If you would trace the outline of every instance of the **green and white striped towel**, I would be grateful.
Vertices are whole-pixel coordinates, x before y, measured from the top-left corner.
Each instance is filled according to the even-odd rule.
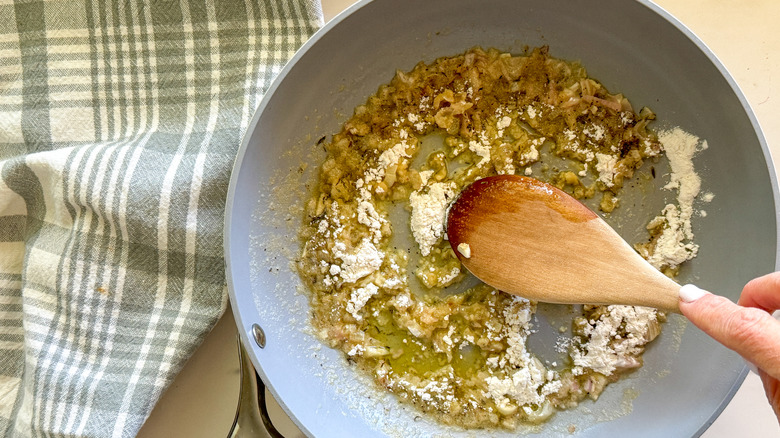
[[[288,58],[322,22],[321,8],[317,0],[191,0],[154,2],[97,0],[0,1],[0,436],[134,436],[169,383],[227,307],[222,250],[223,211],[230,170],[240,140],[264,91]]]

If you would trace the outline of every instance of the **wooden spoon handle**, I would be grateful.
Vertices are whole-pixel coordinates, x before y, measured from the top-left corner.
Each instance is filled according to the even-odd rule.
[[[669,311],[679,312],[679,291],[680,285],[654,268],[644,259],[607,224],[599,217],[585,224],[591,231],[594,243],[588,248],[580,248],[581,256],[589,258],[592,269],[579,269],[579,284],[585,291],[594,291],[592,300],[593,304],[626,304],[653,307]],[[570,258],[567,269],[576,269],[577,258]]]

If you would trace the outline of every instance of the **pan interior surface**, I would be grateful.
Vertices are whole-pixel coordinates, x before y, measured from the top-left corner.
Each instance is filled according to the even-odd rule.
[[[326,347],[310,332],[308,302],[292,264],[300,248],[296,233],[319,160],[317,140],[337,132],[350,113],[398,70],[410,70],[417,62],[455,55],[477,45],[521,54],[526,47],[549,45],[552,57],[579,61],[610,90],[625,94],[636,108],[649,105],[658,116],[655,127],[677,126],[706,140],[709,147],[693,159],[706,191],[716,195],[706,209],[709,214],[693,223],[700,254],[682,270],[679,282],[692,282],[736,300],[746,280],[775,270],[777,252],[776,183],[765,143],[747,104],[726,72],[699,41],[654,5],[622,0],[591,2],[562,0],[540,1],[489,0],[478,2],[463,0],[447,1],[379,0],[361,2],[328,24],[309,41],[280,74],[252,121],[236,162],[228,196],[225,239],[230,297],[240,332],[257,369],[281,405],[301,429],[310,436],[472,436],[473,432],[448,428],[420,416],[418,412],[373,389],[373,384],[345,361],[341,353]],[[686,323],[683,318],[672,314],[661,335],[644,354],[644,368],[607,389],[598,402],[583,402],[578,408],[558,413],[544,426],[522,431],[539,437],[566,434],[573,425],[579,436],[696,436],[703,432],[730,399],[746,374],[743,360]],[[266,348],[259,348],[251,338],[252,324],[260,324],[266,335]],[[626,221],[619,231],[627,237],[635,234],[639,222]],[[508,431],[478,432],[487,436],[516,436]],[[537,347],[555,345],[547,339],[539,339]],[[647,202],[653,206],[663,201],[650,197]]]

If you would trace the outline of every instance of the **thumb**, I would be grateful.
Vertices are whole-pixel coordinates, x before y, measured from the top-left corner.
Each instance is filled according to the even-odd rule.
[[[692,285],[681,287],[679,308],[682,313],[695,325],[720,343],[736,352],[774,378],[780,377],[780,323],[766,311],[752,307],[742,307],[725,298],[702,290]]]

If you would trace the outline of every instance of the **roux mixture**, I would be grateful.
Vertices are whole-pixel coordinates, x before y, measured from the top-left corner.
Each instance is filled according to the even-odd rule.
[[[558,346],[567,352],[566,363],[546,363],[526,348],[536,304],[483,285],[465,272],[447,241],[444,226],[446,208],[459,191],[476,179],[495,174],[525,174],[550,183],[578,198],[594,198],[604,214],[619,208],[622,189],[645,160],[659,158],[664,150],[656,135],[646,127],[655,115],[646,107],[637,113],[623,95],[610,93],[578,64],[551,58],[543,47],[520,56],[476,48],[461,55],[418,64],[411,72],[397,72],[391,82],[380,87],[325,145],[327,157],[321,166],[318,184],[307,205],[298,270],[310,293],[313,325],[325,343],[340,350],[378,384],[442,422],[468,428],[501,427],[511,429],[522,423],[541,423],[559,410],[573,407],[588,396],[596,400],[607,384],[641,366],[644,346],[658,335],[664,316],[653,309],[627,306],[579,306],[572,326],[561,329],[572,334]],[[673,276],[680,263],[695,256],[695,245],[686,238],[675,244],[685,246],[677,259],[656,255],[658,242],[675,245],[660,238],[670,227],[666,211],[651,223],[647,241],[637,243],[643,257],[656,259],[655,267]],[[458,248],[468,258],[469,247]]]

